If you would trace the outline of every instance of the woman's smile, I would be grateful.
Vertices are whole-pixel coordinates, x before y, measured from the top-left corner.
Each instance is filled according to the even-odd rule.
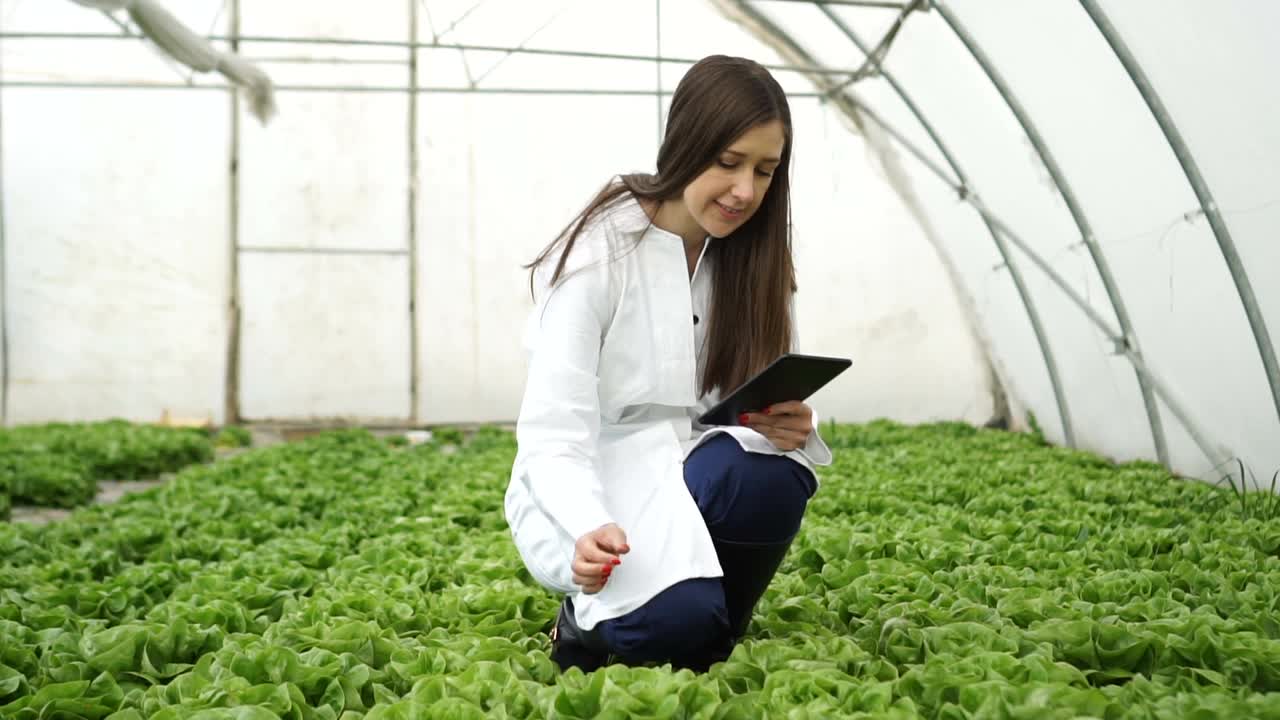
[[[723,218],[728,221],[735,222],[742,218],[743,214],[744,208],[734,208],[718,201],[716,203]]]

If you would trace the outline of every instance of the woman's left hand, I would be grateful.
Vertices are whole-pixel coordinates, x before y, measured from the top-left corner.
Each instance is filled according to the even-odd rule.
[[[810,434],[813,430],[813,410],[801,401],[788,401],[775,404],[758,413],[744,413],[739,416],[739,424],[750,427],[765,436],[778,450],[789,451],[804,447]]]

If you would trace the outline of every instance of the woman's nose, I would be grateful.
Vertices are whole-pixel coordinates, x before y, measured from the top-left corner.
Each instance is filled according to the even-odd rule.
[[[749,204],[753,199],[754,195],[754,185],[753,178],[750,172],[745,173],[739,173],[735,178],[732,190],[732,194],[736,199],[745,204]]]

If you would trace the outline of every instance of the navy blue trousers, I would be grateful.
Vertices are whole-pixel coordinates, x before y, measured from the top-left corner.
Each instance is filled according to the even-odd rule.
[[[732,436],[721,433],[699,446],[684,462],[684,479],[713,538],[741,542],[784,542],[798,531],[808,500],[817,489],[813,473],[785,456],[745,452]],[[698,578],[682,581],[663,590],[638,609],[597,625],[610,650],[627,662],[672,662],[677,665],[697,664],[711,648],[724,646],[730,633],[721,578]]]

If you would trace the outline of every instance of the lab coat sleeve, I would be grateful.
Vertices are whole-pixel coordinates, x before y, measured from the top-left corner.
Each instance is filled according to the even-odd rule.
[[[516,428],[517,441],[530,493],[538,507],[573,539],[613,521],[605,505],[603,487],[597,472],[597,447],[601,418],[598,390],[598,368],[602,339],[612,314],[608,263],[600,263],[570,272],[534,309],[526,329],[525,343],[529,356],[528,378]]]
[[[813,412],[813,430],[809,435],[805,445],[797,450],[791,451],[802,456],[815,466],[829,466],[833,460],[831,451],[819,433],[820,423],[817,410],[810,404],[810,408]],[[792,329],[791,344],[792,352],[799,352],[800,346],[798,324],[794,295],[791,301],[791,309]]]

